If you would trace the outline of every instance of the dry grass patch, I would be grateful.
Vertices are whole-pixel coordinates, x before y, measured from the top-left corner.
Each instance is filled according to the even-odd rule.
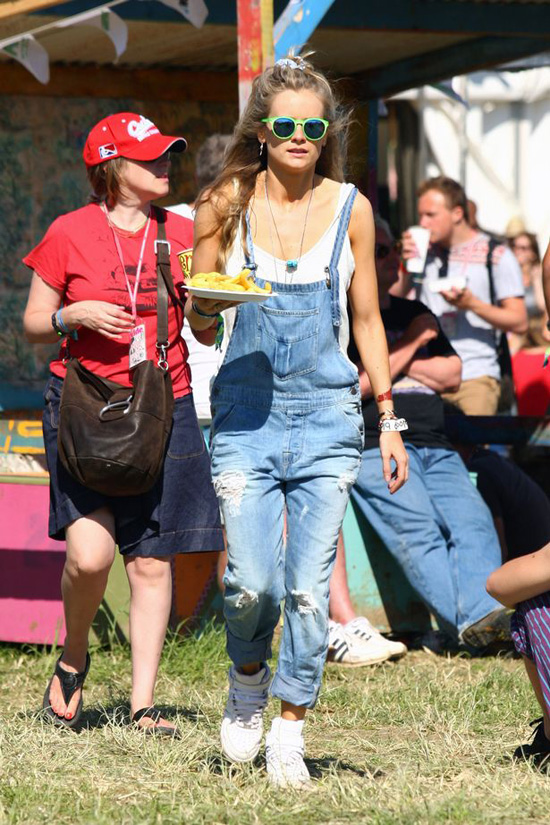
[[[329,665],[321,698],[306,725],[307,760],[315,780],[309,793],[281,791],[269,787],[262,765],[231,766],[220,756],[218,731],[226,693],[226,661],[222,631],[212,627],[198,639],[171,639],[165,648],[157,700],[183,732],[181,741],[147,739],[127,726],[130,664],[126,647],[92,651],[92,665],[85,692],[85,727],[79,734],[58,729],[43,721],[37,711],[57,654],[9,646],[0,647],[0,823],[58,823],[203,825],[292,825],[362,823],[373,825],[424,825],[434,823],[538,823],[550,823],[548,804],[550,778],[508,760],[515,745],[526,740],[528,719],[539,714],[518,660],[443,658],[417,652],[398,663],[369,668],[343,669]],[[267,725],[277,708],[270,702]]]

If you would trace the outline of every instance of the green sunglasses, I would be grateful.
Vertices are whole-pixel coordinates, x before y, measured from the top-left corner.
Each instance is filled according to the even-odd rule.
[[[282,140],[288,140],[293,136],[298,126],[301,126],[305,137],[310,141],[317,141],[321,139],[325,136],[330,122],[321,118],[313,118],[297,119],[290,117],[272,117],[265,118],[260,122],[271,124],[273,134],[278,138]]]

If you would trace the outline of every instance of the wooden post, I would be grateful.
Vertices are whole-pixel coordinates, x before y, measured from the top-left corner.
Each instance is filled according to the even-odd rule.
[[[253,79],[267,67],[273,63],[273,0],[237,0],[238,52],[239,96],[239,106],[241,114],[246,105],[250,92]]]
[[[3,2],[0,6],[0,19],[4,19],[21,14],[28,14],[42,10],[46,8],[68,2],[68,0],[8,0],[8,2]]]

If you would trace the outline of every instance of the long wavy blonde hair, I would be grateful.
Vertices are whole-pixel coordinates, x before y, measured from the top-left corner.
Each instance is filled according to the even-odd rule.
[[[235,240],[241,216],[246,211],[256,186],[256,178],[267,166],[267,151],[259,154],[258,130],[262,127],[262,118],[268,117],[274,97],[279,93],[286,90],[298,91],[307,90],[316,94],[323,103],[323,115],[330,122],[326,142],[316,166],[316,173],[339,182],[343,181],[350,113],[341,104],[327,78],[313,67],[307,59],[292,54],[284,60],[267,69],[253,81],[251,94],[245,109],[236,126],[226,152],[223,170],[209,187],[201,192],[197,200],[197,206],[208,199],[213,209],[215,217],[212,235],[221,230],[221,238],[217,266],[221,272],[229,251]]]

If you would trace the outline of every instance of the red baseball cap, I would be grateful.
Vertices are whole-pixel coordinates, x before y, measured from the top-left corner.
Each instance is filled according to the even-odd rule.
[[[87,167],[92,167],[117,156],[135,160],[148,161],[156,159],[169,150],[179,152],[185,151],[187,144],[186,139],[179,137],[162,135],[157,127],[149,120],[142,115],[134,113],[122,112],[108,116],[95,125],[89,133],[83,152],[83,157]]]

